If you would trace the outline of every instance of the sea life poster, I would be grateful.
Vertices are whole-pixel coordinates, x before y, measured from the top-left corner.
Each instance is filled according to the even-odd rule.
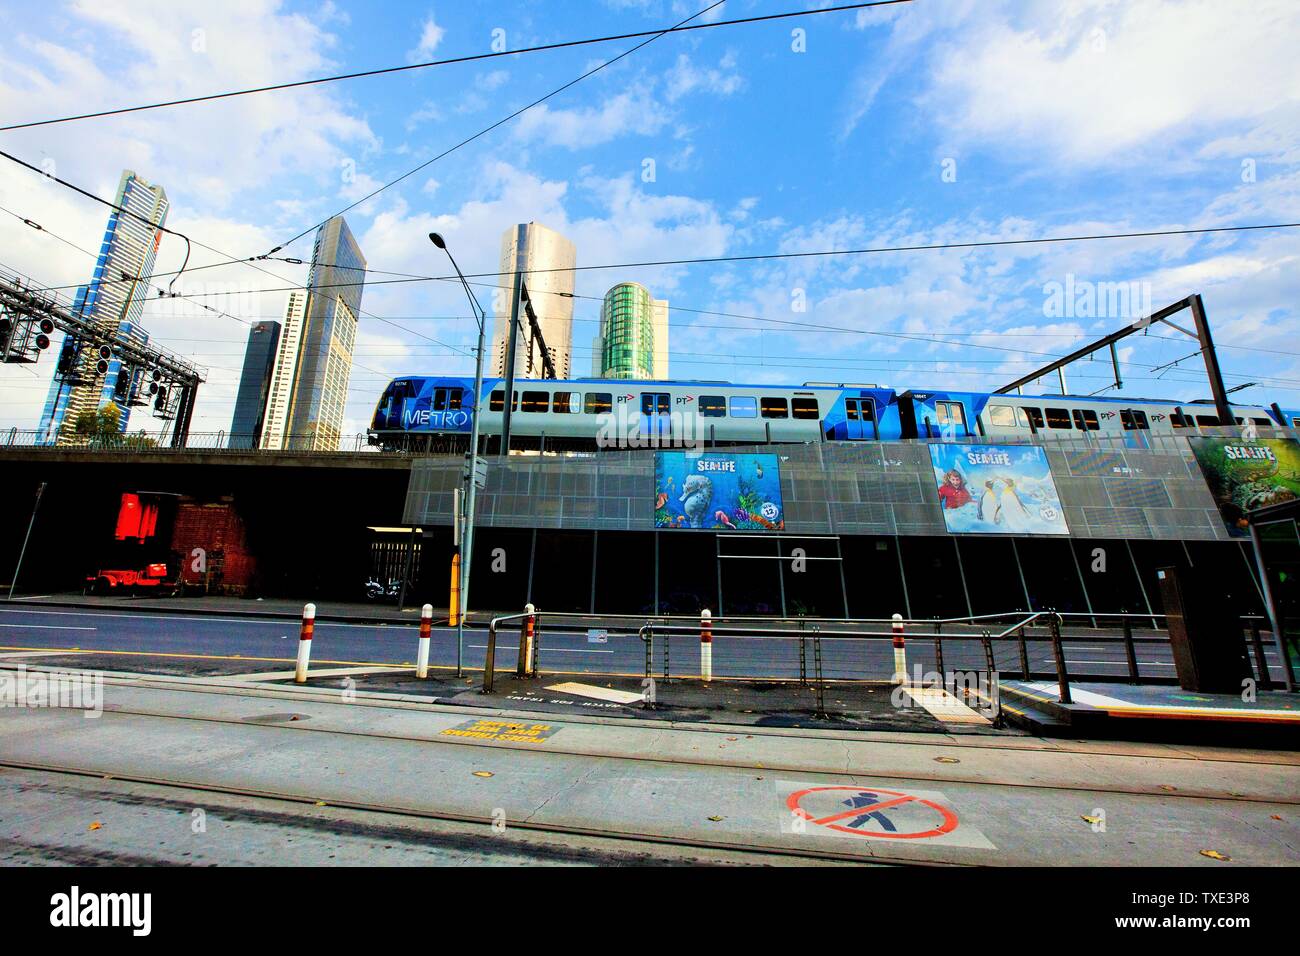
[[[655,462],[654,527],[693,530],[734,531],[780,531],[784,529],[784,514],[779,475],[779,457],[774,454],[741,454],[674,452],[657,452]]]
[[[1300,497],[1300,444],[1288,439],[1260,439],[1254,440],[1201,437],[1187,439],[1229,531],[1236,536],[1246,536],[1248,532],[1247,514],[1256,509]]]
[[[929,447],[936,485],[937,500],[944,516],[945,526],[950,533],[1036,535],[1068,535],[1069,531],[1045,451],[1038,445],[976,445],[931,443]]]

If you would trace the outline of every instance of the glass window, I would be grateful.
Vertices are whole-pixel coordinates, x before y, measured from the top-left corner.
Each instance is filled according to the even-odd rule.
[[[757,403],[755,398],[746,396],[739,396],[730,398],[730,413],[732,418],[753,418],[757,417]]]
[[[1211,416],[1197,415],[1196,420],[1197,424],[1204,427],[1215,427],[1219,425],[1217,417]]]
[[[431,407],[433,411],[442,411],[446,410],[447,404],[447,388],[435,388]]]
[[[1099,430],[1099,420],[1096,412],[1088,409],[1080,410],[1076,409],[1073,413],[1075,427],[1080,430]]]
[[[1070,414],[1068,410],[1063,408],[1052,408],[1050,407],[1045,409],[1046,415],[1046,421],[1049,428],[1056,429],[1068,429],[1072,428],[1072,423]]]
[[[1125,430],[1146,429],[1149,427],[1145,412],[1139,410],[1129,409],[1121,409],[1120,416],[1122,425]]]
[[[559,414],[576,414],[582,412],[582,397],[580,393],[574,392],[555,392],[552,399],[552,412]]]
[[[585,412],[588,414],[602,414],[609,413],[612,408],[612,393],[586,393],[585,398]]]
[[[489,411],[504,411],[504,389],[495,390],[490,394]],[[518,392],[516,389],[512,396],[512,412],[518,410]]]
[[[1036,407],[1025,407],[1021,410],[1028,416],[1029,425],[1036,430],[1041,429],[1045,426],[1044,418],[1040,409]]]
[[[520,408],[521,412],[542,413],[547,412],[550,404],[550,394],[545,391],[524,391]]]
[[[668,414],[670,410],[670,396],[666,393],[641,393],[641,412],[646,415],[654,414]]]
[[[458,388],[451,388],[448,393],[448,410],[458,410],[462,408],[463,397],[464,389]]]
[[[1255,425],[1266,427],[1272,427],[1273,423],[1271,419],[1265,418],[1252,417],[1251,420]]]
[[[726,417],[726,404],[724,396],[716,395],[700,395],[698,402],[699,412],[702,417]]]
[[[769,396],[764,396],[761,400],[761,409],[762,417],[767,418],[780,419],[789,418],[789,413],[788,404],[785,398]]]
[[[850,421],[859,421],[859,410],[858,399],[845,399],[846,415],[846,419]]]
[[[961,425],[965,423],[963,405],[958,402],[941,402],[936,402],[936,417],[939,425]]]
[[[1176,429],[1190,427],[1193,423],[1191,416],[1175,412],[1170,415],[1171,426]]]
[[[990,424],[999,427],[1015,427],[1016,423],[1016,418],[1014,409],[1010,406],[1002,405],[991,405],[987,408]]]
[[[815,420],[819,418],[819,407],[816,398],[806,398],[794,397],[791,402],[792,417],[796,419],[808,419]]]

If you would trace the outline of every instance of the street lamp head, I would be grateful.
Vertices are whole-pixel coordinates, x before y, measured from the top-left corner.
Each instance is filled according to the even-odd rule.
[[[446,250],[446,246],[445,242],[440,234],[435,232],[431,232],[428,237],[436,247]]]

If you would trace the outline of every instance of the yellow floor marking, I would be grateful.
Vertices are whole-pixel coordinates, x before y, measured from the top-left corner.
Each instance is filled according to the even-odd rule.
[[[644,701],[644,694],[623,691],[575,682],[569,682],[545,687],[546,690],[623,704]]]
[[[967,706],[963,702],[943,688],[931,687],[906,686],[902,689],[915,701],[937,719],[946,723],[991,724],[991,720]]]

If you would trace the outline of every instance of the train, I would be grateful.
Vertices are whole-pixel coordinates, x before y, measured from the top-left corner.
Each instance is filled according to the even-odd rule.
[[[1213,404],[1123,397],[1008,394],[923,388],[901,390],[879,386],[812,382],[797,386],[732,384],[726,382],[516,378],[511,399],[510,448],[589,452],[600,448],[693,445],[712,447],[766,443],[837,442],[910,439],[1026,440],[1031,434],[1051,438],[1190,434],[1221,425]],[[505,380],[484,377],[479,403],[473,400],[473,379],[453,376],[405,376],[392,380],[379,397],[368,433],[369,443],[383,448],[440,451],[467,450],[474,414],[481,407],[479,424],[485,451],[499,450],[505,416]],[[1300,409],[1232,404],[1235,425],[1257,429],[1300,429]]]

